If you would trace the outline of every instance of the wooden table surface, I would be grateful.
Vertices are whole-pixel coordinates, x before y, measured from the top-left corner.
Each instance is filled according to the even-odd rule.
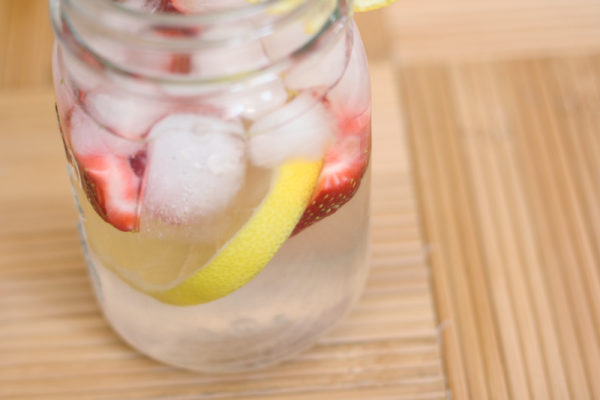
[[[45,0],[0,0],[0,398],[5,399],[446,399],[600,399],[600,2],[593,0],[403,0],[388,9],[358,17],[370,57],[374,104],[372,270],[364,295],[352,314],[309,351],[279,366],[251,373],[218,376],[190,373],[161,365],[132,351],[106,326],[91,295],[75,227],[75,214],[66,177],[64,157],[55,121],[50,83],[50,36]]]

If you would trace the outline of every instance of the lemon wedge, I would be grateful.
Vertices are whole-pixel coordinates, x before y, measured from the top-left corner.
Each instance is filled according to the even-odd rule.
[[[322,166],[322,161],[292,161],[285,164],[278,169],[272,188],[255,213],[230,241],[222,247],[220,251],[197,272],[189,278],[172,288],[164,291],[149,292],[148,294],[165,303],[181,306],[201,304],[223,297],[243,286],[256,276],[268,263],[291,234],[307,205],[315,185]]]
[[[362,12],[369,11],[381,8],[386,6],[396,1],[397,0],[355,0],[354,5],[354,12]]]
[[[315,9],[305,16],[304,29],[306,34],[314,34],[323,24],[337,5],[336,0],[322,0]],[[355,0],[353,8],[355,12],[363,12],[378,9],[387,6],[397,0]],[[289,12],[302,4],[305,0],[281,0],[268,7],[268,12],[272,14],[283,14]],[[246,0],[249,2],[255,4],[262,2],[266,0]]]

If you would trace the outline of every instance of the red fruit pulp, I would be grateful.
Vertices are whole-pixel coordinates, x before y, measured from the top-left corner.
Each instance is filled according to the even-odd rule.
[[[82,186],[92,206],[101,217],[116,228],[123,231],[132,231],[137,229],[138,223],[138,197],[141,180],[132,169],[128,158],[115,155],[90,155],[77,158],[82,179]]]
[[[341,116],[339,124],[340,132],[338,140],[326,154],[324,160],[324,165],[311,200],[308,206],[292,234],[295,235],[316,222],[334,213],[354,196],[358,189],[368,165],[370,152],[370,113],[367,112],[356,118],[348,119]]]

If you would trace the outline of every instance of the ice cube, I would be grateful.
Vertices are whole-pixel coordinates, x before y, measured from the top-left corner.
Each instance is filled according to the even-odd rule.
[[[263,46],[266,56],[273,62],[277,62],[282,60],[291,55],[294,51],[298,50],[311,40],[315,33],[306,31],[304,21],[298,20],[283,26],[262,39]]]
[[[347,53],[348,45],[347,35],[342,33],[331,43],[326,44],[323,48],[319,48],[312,51],[306,58],[302,59],[285,74],[285,83],[287,87],[293,90],[299,90],[318,87],[325,88],[329,88],[341,78],[347,63]]]
[[[275,15],[283,15],[289,13],[296,16],[292,19],[284,15],[278,23],[277,29],[262,39],[264,49],[268,57],[273,61],[278,61],[283,59],[295,52],[300,50],[318,36],[320,31],[335,9],[337,5],[337,0],[323,0],[310,2],[310,4],[302,4],[307,2],[300,0],[280,2],[274,2],[267,10],[268,13]]]
[[[73,150],[78,156],[111,154],[127,156],[133,156],[143,148],[143,144],[127,140],[117,136],[103,128],[87,114],[79,105],[75,105],[71,114],[69,125],[70,139]]]
[[[196,54],[193,58],[193,64],[192,73],[203,79],[207,79],[231,76],[237,74],[251,72],[259,68],[268,64],[268,62],[259,43],[252,42],[242,46],[228,47],[216,47],[211,49],[207,49],[200,54]]]
[[[353,45],[348,65],[340,81],[330,90],[327,97],[334,111],[338,114],[343,114],[345,118],[354,117],[359,115],[368,110],[370,103],[370,85],[367,62],[362,42],[358,30],[354,24],[352,31],[353,39]]]
[[[144,206],[150,214],[174,224],[188,224],[222,211],[227,208],[241,188],[245,174],[245,146],[242,124],[195,114],[172,114],[155,125],[150,132],[146,181],[144,193]]]
[[[167,113],[169,107],[163,103],[116,90],[112,91],[103,89],[87,93],[85,99],[86,107],[91,116],[100,124],[110,129],[117,134],[126,138],[135,139],[141,137],[149,131],[150,127]]]
[[[206,48],[192,55],[192,65],[191,74],[203,79],[209,79],[220,78],[254,71],[269,64],[269,60],[266,56],[261,45],[260,41],[252,40],[226,46],[222,45]],[[202,34],[204,39],[216,38],[222,38],[220,30],[215,28]],[[242,35],[244,30],[240,27],[239,29]]]
[[[319,160],[323,157],[327,147],[335,135],[337,129],[335,120],[322,102],[317,99],[310,93],[304,91],[289,103],[257,120],[250,128],[249,135],[249,157],[253,164],[263,167],[274,167],[280,165],[287,160],[297,158],[304,158],[314,160]]]
[[[257,84],[252,83],[242,86],[239,90],[232,92],[225,92],[213,97],[207,97],[207,102],[222,111],[220,112],[229,118],[236,117],[242,117],[251,120],[255,120],[269,112],[281,107],[286,101],[288,97],[288,93],[281,79],[272,73],[272,76]]]

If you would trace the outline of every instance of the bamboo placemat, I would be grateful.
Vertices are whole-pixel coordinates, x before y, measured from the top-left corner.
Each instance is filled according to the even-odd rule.
[[[374,83],[375,139],[373,201],[373,270],[364,297],[352,316],[310,351],[284,365],[254,374],[216,378],[184,373],[153,363],[126,348],[106,327],[90,294],[73,225],[74,215],[65,175],[62,151],[55,128],[48,88],[50,79],[49,46],[51,41],[44,0],[0,0],[0,337],[0,398],[138,398],[405,399],[438,399],[446,396],[440,357],[441,352],[452,399],[600,399],[600,2],[591,0],[401,0],[384,11],[357,16],[370,57]],[[409,148],[401,135],[405,125]]]
[[[565,57],[455,64],[401,69],[398,74],[408,122],[426,239],[431,243],[431,265],[450,386],[456,398],[539,399],[600,399],[600,56],[569,56]]]
[[[91,294],[75,228],[75,216],[66,177],[64,156],[56,126],[51,94],[47,90],[3,92],[0,96],[0,195],[0,375],[0,398],[11,399],[289,399],[445,399],[445,387],[429,281],[406,156],[398,157],[397,149],[404,148],[396,90],[388,84],[394,77],[388,64],[372,65],[374,90],[378,93],[375,103],[374,131],[372,229],[372,269],[363,298],[350,316],[309,351],[282,365],[253,373],[217,376],[190,373],[163,366],[136,353],[120,341],[103,320]]]

